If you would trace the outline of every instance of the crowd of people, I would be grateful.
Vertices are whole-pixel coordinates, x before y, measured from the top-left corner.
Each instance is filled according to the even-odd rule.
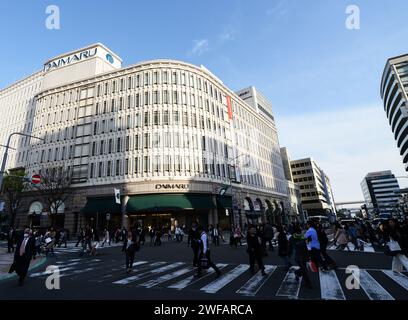
[[[236,248],[243,245],[242,239],[246,239],[246,250],[249,260],[249,271],[255,273],[255,263],[263,276],[267,275],[263,261],[264,257],[268,256],[268,251],[274,251],[274,246],[277,246],[277,255],[287,271],[294,265],[298,266],[295,273],[297,279],[303,278],[307,288],[312,288],[308,273],[320,270],[324,272],[337,268],[335,261],[328,255],[327,248],[330,242],[326,233],[326,229],[310,220],[306,224],[293,223],[289,225],[273,225],[269,224],[249,225],[244,225],[244,231],[238,226],[232,228],[230,232],[230,246]],[[218,276],[222,273],[213,262],[211,257],[210,242],[215,247],[219,246],[221,240],[225,244],[224,231],[218,226],[209,225],[208,232],[195,221],[187,232],[185,224],[172,229],[166,226],[162,227],[143,227],[135,223],[128,231],[124,228],[117,228],[111,232],[105,228],[102,233],[88,225],[79,230],[75,247],[81,244],[81,256],[86,252],[94,256],[98,247],[107,244],[123,242],[122,250],[125,254],[126,272],[131,272],[134,261],[135,254],[145,242],[146,235],[150,235],[150,246],[160,246],[163,240],[181,243],[187,235],[187,245],[191,247],[193,254],[192,264],[197,268],[196,277],[201,277],[203,268],[213,268]],[[349,243],[354,244],[354,250],[362,250],[365,244],[370,243],[374,246],[383,248],[385,254],[393,257],[392,270],[397,271],[408,270],[408,218],[402,222],[395,219],[384,220],[377,226],[373,226],[369,222],[359,221],[336,222],[334,226],[334,243],[337,249],[342,250],[349,249]],[[13,268],[19,275],[20,284],[22,284],[28,269],[30,260],[41,254],[54,255],[54,247],[67,246],[67,232],[63,229],[57,230],[50,228],[44,232],[37,230],[25,229],[23,236],[17,239],[16,231],[11,228],[8,235],[8,250],[15,253]],[[14,251],[14,244],[17,240],[17,245]]]

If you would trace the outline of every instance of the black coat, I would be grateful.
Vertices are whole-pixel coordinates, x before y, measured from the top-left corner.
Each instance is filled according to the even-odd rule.
[[[247,250],[248,254],[257,256],[261,257],[262,255],[262,248],[259,237],[258,235],[252,236],[248,233],[247,238],[247,246],[248,246]]]
[[[25,251],[23,255],[21,257],[20,254],[20,249],[22,244],[24,240],[24,238],[20,239],[17,244],[14,256],[14,261],[13,265],[15,270],[18,275],[25,275],[27,272],[29,268],[30,262],[35,251],[35,241],[33,237],[30,237],[27,242],[25,247]]]
[[[190,229],[188,236],[188,243],[190,243],[192,247],[192,248],[197,249],[199,248],[200,235],[197,230]]]
[[[278,255],[282,257],[288,256],[288,242],[287,237],[285,232],[280,232],[278,236]]]

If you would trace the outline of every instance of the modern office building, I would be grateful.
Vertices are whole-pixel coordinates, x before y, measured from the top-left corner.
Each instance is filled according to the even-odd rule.
[[[325,215],[332,219],[336,212],[334,198],[329,178],[322,169],[321,170],[313,159],[314,158],[304,158],[306,159],[293,160],[290,162],[294,183],[298,184],[300,189],[303,209],[306,211],[308,216]]]
[[[361,183],[361,186],[368,212],[370,215],[391,214],[396,213],[399,202],[400,194],[400,188],[397,180],[391,171],[382,171],[376,172],[368,173]]]
[[[21,139],[12,144],[16,149],[7,163],[7,168],[24,167],[29,175],[39,173],[44,176],[60,171],[70,172],[71,194],[58,209],[58,227],[65,227],[74,232],[85,223],[91,223],[100,227],[127,225],[139,222],[145,225],[188,224],[197,219],[204,225],[215,224],[226,227],[232,224],[258,223],[265,220],[267,211],[284,215],[288,196],[287,185],[280,155],[276,128],[270,105],[266,99],[261,102],[262,106],[245,101],[227,87],[205,67],[172,60],[147,61],[123,67],[120,57],[102,44],[95,44],[50,59],[44,65],[43,70],[0,91],[0,109],[6,120],[1,125],[1,137],[4,142],[12,131],[23,131],[46,140]],[[52,208],[40,193],[32,191],[24,198],[18,218],[19,224],[49,225],[49,214]],[[115,203],[114,188],[120,190],[121,205]],[[221,190],[229,187],[223,196],[219,195]]]
[[[408,103],[408,54],[396,57],[390,58],[387,62],[383,72],[380,93],[384,104],[384,108],[387,118],[401,155],[405,170],[408,171]]]
[[[303,212],[301,194],[299,185],[294,182],[291,165],[291,157],[286,147],[282,147],[280,150],[284,171],[285,177],[287,181],[288,185],[288,195],[290,199],[289,204],[290,202],[290,208],[289,212],[290,220],[295,221],[295,220],[303,222],[306,221],[306,217],[305,217]]]

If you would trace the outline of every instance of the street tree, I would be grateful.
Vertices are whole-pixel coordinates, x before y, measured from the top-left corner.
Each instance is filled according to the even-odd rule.
[[[11,170],[5,173],[3,184],[3,195],[8,208],[8,216],[10,224],[14,228],[15,218],[19,209],[20,204],[25,185],[24,179],[25,173],[24,169],[20,168]]]
[[[72,177],[71,173],[67,169],[63,167],[49,167],[39,173],[41,178],[41,182],[36,185],[32,185],[33,190],[37,190],[40,197],[42,198],[48,212],[49,212],[51,219],[51,226],[55,228],[56,218],[58,213],[72,194],[70,188]]]

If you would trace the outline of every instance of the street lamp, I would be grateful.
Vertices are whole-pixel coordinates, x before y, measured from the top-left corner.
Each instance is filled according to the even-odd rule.
[[[7,143],[5,146],[3,144],[2,146],[6,148],[3,158],[2,165],[0,171],[0,191],[2,190],[4,174],[5,169],[8,155],[8,149],[11,148],[10,145],[11,137],[14,135],[19,135],[33,138],[38,139],[44,141],[45,139],[37,137],[31,135],[18,132],[14,132],[10,134],[8,138]]]

